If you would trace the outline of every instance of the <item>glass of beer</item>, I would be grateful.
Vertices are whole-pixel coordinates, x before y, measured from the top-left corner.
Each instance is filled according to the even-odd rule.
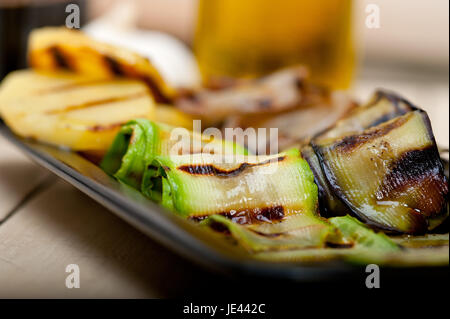
[[[204,82],[219,77],[254,77],[263,75],[280,68],[296,64],[308,65],[313,82],[337,89],[347,88],[351,84],[355,60],[351,28],[352,0],[244,0],[199,0],[198,20],[194,43],[194,48]]]

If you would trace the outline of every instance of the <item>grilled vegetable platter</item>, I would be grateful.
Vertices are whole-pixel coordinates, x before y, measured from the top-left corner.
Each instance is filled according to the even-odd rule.
[[[201,87],[177,88],[167,84],[149,60],[133,52],[98,42],[80,32],[61,28],[44,28],[33,31],[29,40],[29,69],[11,72],[0,85],[0,113],[3,120],[17,136],[81,154],[123,185],[134,189],[172,213],[186,220],[254,259],[272,262],[317,263],[337,260],[357,264],[374,263],[393,266],[440,266],[449,264],[448,189],[448,162],[442,159],[426,112],[398,94],[378,89],[366,103],[360,104],[343,92],[334,92],[309,82],[307,69],[300,66],[280,70],[259,79],[216,79]],[[257,144],[249,143],[248,132],[255,134]],[[275,138],[263,139],[273,129],[278,133]],[[196,120],[201,120],[204,132],[195,129]],[[230,140],[224,132],[230,129],[235,133]]]

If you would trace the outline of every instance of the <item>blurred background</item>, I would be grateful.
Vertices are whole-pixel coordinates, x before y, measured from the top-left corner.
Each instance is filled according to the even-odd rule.
[[[131,0],[127,1],[115,0],[0,0],[0,79],[12,70],[26,66],[26,39],[31,28],[47,25],[64,25],[68,13],[64,12],[67,4],[74,3],[80,6],[80,22],[85,31],[101,40],[128,47],[149,57],[160,70],[167,81],[177,86],[197,86],[218,77],[250,77],[262,75],[284,66],[301,63],[309,66],[313,81],[337,89],[348,90],[363,102],[376,88],[381,87],[396,91],[429,112],[439,144],[449,147],[448,131],[449,103],[448,85],[449,65],[449,0],[370,0],[325,0],[321,1],[301,0]]]

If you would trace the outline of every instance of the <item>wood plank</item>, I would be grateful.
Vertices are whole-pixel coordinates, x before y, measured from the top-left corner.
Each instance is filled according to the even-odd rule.
[[[0,219],[0,223],[36,186],[43,182],[46,177],[50,176],[49,172],[35,164],[24,155],[4,138],[0,135]]]
[[[23,206],[0,227],[0,297],[35,297],[46,298],[57,297],[61,298],[70,297],[119,297],[123,298],[158,297],[174,296],[193,287],[200,277],[208,280],[201,269],[196,267],[157,244],[115,216],[110,212],[62,180],[59,180]],[[77,264],[80,268],[80,288],[69,289],[65,287],[66,269],[67,264]]]

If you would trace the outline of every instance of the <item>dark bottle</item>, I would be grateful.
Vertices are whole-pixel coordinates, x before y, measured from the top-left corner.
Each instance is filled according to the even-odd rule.
[[[26,56],[28,35],[32,29],[45,26],[54,26],[65,25],[66,17],[71,13],[66,13],[66,6],[71,3],[79,6],[80,10],[80,26],[84,24],[86,16],[86,0],[0,0],[0,80],[10,72],[17,69],[25,68],[27,65]]]

